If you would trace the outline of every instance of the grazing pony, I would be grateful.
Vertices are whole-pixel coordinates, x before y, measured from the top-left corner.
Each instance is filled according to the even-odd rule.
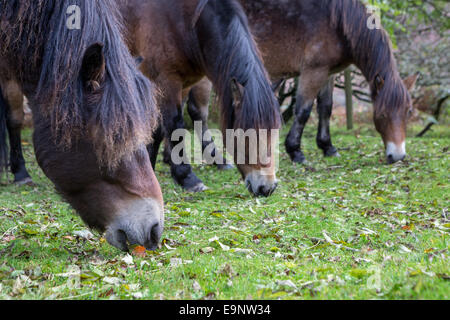
[[[122,26],[116,2],[111,0],[84,1],[80,0],[48,0],[44,1],[26,0],[18,1],[0,0],[0,82],[14,80],[28,99],[33,112],[34,129],[33,142],[38,163],[57,190],[75,209],[90,227],[105,231],[108,242],[120,249],[127,250],[129,244],[140,244],[152,250],[158,244],[163,228],[163,203],[161,191],[152,169],[149,157],[145,147],[151,140],[152,130],[157,127],[159,115],[154,102],[152,85],[137,69],[122,37]],[[71,24],[72,19],[79,19],[79,28]],[[2,101],[0,114],[5,117],[4,101]],[[5,137],[3,125],[0,137]]]
[[[189,89],[205,76],[211,80],[217,90],[221,107],[223,137],[227,129],[243,130],[254,129],[266,129],[270,137],[273,129],[278,129],[281,123],[278,103],[271,89],[270,82],[247,24],[247,19],[240,5],[234,0],[125,0],[119,1],[127,30],[128,43],[132,53],[143,58],[141,70],[160,87],[159,104],[163,119],[163,126],[156,132],[153,143],[149,149],[154,166],[161,141],[165,136],[172,150],[185,140],[171,141],[172,134],[178,129],[183,129],[182,105]],[[259,156],[255,164],[247,161],[250,153],[248,145],[245,150],[238,151],[235,143],[234,157],[245,156],[245,161],[236,164],[250,191],[256,195],[268,196],[275,190],[277,183],[271,146],[268,146],[269,161],[263,164]],[[205,189],[204,184],[193,172],[189,163],[176,164],[171,160],[171,172],[175,181],[187,190],[197,192]],[[181,159],[186,155],[179,153]]]
[[[392,163],[403,159],[406,154],[405,145],[407,120],[412,110],[411,98],[408,92],[414,85],[416,77],[409,77],[404,83],[399,76],[389,37],[385,30],[371,27],[370,22],[373,17],[359,0],[255,0],[251,1],[239,0],[248,16],[250,26],[263,56],[266,68],[275,84],[281,79],[299,76],[299,88],[294,123],[285,142],[286,149],[293,162],[302,163],[306,160],[301,148],[301,139],[304,127],[309,118],[316,98],[319,117],[319,126],[316,140],[318,147],[322,149],[325,156],[335,156],[339,154],[331,141],[329,126],[332,109],[334,81],[333,75],[353,64],[360,69],[370,85],[374,107],[374,120],[376,128],[381,135],[385,145],[387,162]],[[189,103],[189,108],[198,110],[189,113],[198,115],[207,114],[208,105],[198,105],[194,92]],[[201,90],[197,90],[197,94],[208,95]]]

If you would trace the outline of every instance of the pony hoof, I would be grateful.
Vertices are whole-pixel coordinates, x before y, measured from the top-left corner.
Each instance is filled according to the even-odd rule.
[[[313,164],[305,159],[301,164],[301,165],[305,167],[307,171],[308,170],[311,171],[310,169],[313,168],[312,165]]]
[[[229,170],[234,169],[234,165],[230,164],[218,164],[217,167],[217,169],[221,171],[225,171]]]
[[[340,155],[338,151],[335,148],[331,148],[329,149],[324,152],[324,156],[327,157],[340,157]]]
[[[18,186],[25,186],[23,185],[32,186],[36,186],[36,184],[31,180],[33,179],[29,177],[18,181],[15,181],[14,184]]]
[[[335,157],[339,158],[342,156],[339,154],[340,153],[336,151],[332,153],[325,153],[325,157]]]
[[[297,154],[293,157],[292,158],[292,162],[296,163],[297,164],[306,164],[307,162],[307,161],[304,155],[302,154]]]
[[[187,189],[185,189],[189,192],[193,193],[197,193],[202,192],[208,189],[203,183],[199,183],[194,186]]]

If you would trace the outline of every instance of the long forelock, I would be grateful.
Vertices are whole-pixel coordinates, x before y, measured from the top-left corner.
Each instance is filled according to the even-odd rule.
[[[406,110],[405,109],[409,108],[411,104],[411,98],[409,93],[402,80],[399,76],[395,76],[391,75],[386,77],[385,79],[383,88],[378,92],[377,92],[373,98],[374,102],[374,111],[376,117],[386,116],[396,114],[404,114]]]

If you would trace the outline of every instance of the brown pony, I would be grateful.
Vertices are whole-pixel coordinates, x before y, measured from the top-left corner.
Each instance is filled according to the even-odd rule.
[[[280,119],[277,102],[272,90],[258,50],[247,25],[247,19],[240,5],[234,0],[131,0],[119,2],[128,32],[129,46],[133,54],[144,58],[141,70],[161,88],[159,103],[163,118],[163,127],[158,130],[149,151],[154,165],[160,144],[164,135],[170,143],[170,149],[184,142],[183,138],[172,142],[172,133],[184,127],[182,112],[183,101],[190,88],[205,76],[212,81],[220,98],[224,138],[226,129],[267,129],[270,136],[271,130],[280,128]],[[251,191],[255,195],[269,196],[277,186],[273,157],[269,156],[270,163],[263,164],[259,159],[255,165],[247,161],[250,151],[245,149],[245,162],[236,164]],[[193,172],[189,163],[176,164],[171,161],[171,173],[176,182],[189,191],[202,191],[206,187]],[[235,159],[239,152],[234,152]],[[182,159],[185,154],[178,154]]]
[[[33,142],[38,163],[60,193],[76,210],[89,226],[106,232],[108,242],[123,250],[128,250],[128,244],[139,244],[151,249],[156,247],[163,229],[163,202],[160,187],[154,175],[145,145],[151,141],[152,128],[156,128],[159,115],[154,103],[152,85],[137,69],[122,37],[120,17],[114,0],[85,1],[79,0],[16,1],[0,0],[0,82],[15,81],[29,101],[33,112],[34,129]],[[80,28],[69,28],[68,22],[75,12],[80,20]],[[0,108],[3,120],[6,114],[4,100]]]
[[[356,0],[287,0],[281,2],[277,0],[240,0],[248,17],[251,28],[263,56],[266,68],[275,83],[284,78],[299,76],[299,88],[294,123],[285,142],[286,149],[294,163],[303,163],[305,158],[301,148],[301,139],[304,127],[310,115],[316,97],[319,116],[319,127],[316,142],[323,151],[325,156],[335,156],[339,154],[332,144],[329,129],[330,118],[332,110],[334,75],[352,64],[356,65],[363,73],[370,85],[374,107],[374,120],[376,128],[381,135],[385,145],[386,155],[389,164],[403,159],[406,155],[405,144],[407,119],[412,109],[411,99],[409,93],[415,83],[416,77],[410,77],[404,84],[399,75],[388,35],[383,29],[368,28],[371,15],[363,4]],[[207,113],[200,110],[197,114]],[[208,108],[203,104],[202,109]]]

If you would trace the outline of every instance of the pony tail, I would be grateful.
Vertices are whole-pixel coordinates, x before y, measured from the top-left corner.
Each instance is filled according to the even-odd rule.
[[[8,155],[7,134],[6,116],[7,112],[7,103],[4,97],[0,87],[0,179],[7,170],[8,164]]]

